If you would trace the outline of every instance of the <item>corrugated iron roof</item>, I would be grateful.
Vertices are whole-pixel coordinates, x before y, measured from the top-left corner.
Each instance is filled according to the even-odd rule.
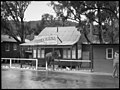
[[[1,42],[17,42],[14,38],[9,36],[10,35],[1,35]],[[25,39],[25,42],[29,42],[31,40]],[[16,37],[19,39],[20,41],[20,37]]]
[[[17,42],[15,39],[7,35],[1,35],[1,42]]]
[[[43,30],[42,31],[35,39],[27,43],[20,44],[23,45],[47,45],[44,43],[39,42],[39,38],[43,37],[41,36],[46,36],[57,35],[58,36],[57,41],[58,42],[57,45],[72,45],[76,43],[79,39],[81,34],[79,33],[81,32],[77,31],[77,28],[73,26],[69,27],[47,27]]]

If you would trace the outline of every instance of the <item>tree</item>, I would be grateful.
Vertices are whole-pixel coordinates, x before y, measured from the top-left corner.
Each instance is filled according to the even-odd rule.
[[[85,28],[86,26],[85,22],[84,24],[82,20],[82,15],[86,16],[86,17],[89,21],[90,26],[93,27],[93,22],[99,23],[98,24],[99,26],[98,31],[99,29],[98,33],[99,32],[98,36],[101,44],[102,42],[103,44],[104,39],[103,41],[103,36],[102,32],[103,32],[102,28],[103,24],[104,23],[109,20],[110,22],[114,22],[115,20],[119,20],[119,2],[117,1],[61,1],[55,2],[57,1],[52,1],[51,4],[53,7],[53,8],[59,17],[60,16],[64,17],[64,19],[70,19],[75,21],[79,23],[78,26],[78,27],[82,26],[83,30],[85,30],[84,33],[83,33],[85,36],[87,40],[87,41],[91,43],[91,42],[87,36],[86,35],[86,30]],[[92,31],[94,30],[89,30]],[[92,27],[91,29],[93,29]]]
[[[30,3],[30,1],[1,1],[1,27],[5,29],[7,31],[9,35],[13,37],[17,42],[21,43],[25,42],[25,32],[24,27],[25,29],[24,18],[24,14],[27,8]],[[13,28],[12,25],[14,22],[16,29],[18,33],[17,34],[13,32]],[[21,39],[22,40],[20,40],[16,37],[19,35]]]

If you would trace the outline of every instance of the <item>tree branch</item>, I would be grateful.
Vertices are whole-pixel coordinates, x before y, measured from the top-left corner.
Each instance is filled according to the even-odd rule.
[[[67,7],[71,12],[74,16],[74,17],[79,19],[80,22],[80,18],[78,17],[76,17],[76,16],[73,11],[74,10],[72,10],[68,7]]]
[[[11,11],[9,5],[8,6],[7,2],[5,2],[6,5],[8,10],[9,10],[12,17],[16,23],[17,26],[19,26],[19,25],[16,19],[15,18],[15,17]]]
[[[2,27],[6,29],[9,33],[8,34],[13,37],[16,41],[20,43],[20,41],[16,36],[14,33],[12,33],[10,29],[4,24],[3,24],[4,23],[6,22],[3,22],[2,24]]]
[[[119,19],[114,11],[108,8],[102,8],[100,7],[99,9],[103,9],[108,10],[113,13],[116,18],[116,19],[120,20]],[[85,11],[84,12],[88,10],[94,9],[98,9],[98,8],[87,7]]]

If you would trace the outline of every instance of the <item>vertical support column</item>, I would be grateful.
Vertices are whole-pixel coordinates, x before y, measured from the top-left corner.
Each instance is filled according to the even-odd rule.
[[[53,62],[53,71],[55,69],[55,65],[54,64],[55,60],[54,59]],[[54,49],[53,47],[53,51],[54,53]],[[55,59],[55,57],[53,58]]]
[[[37,71],[38,63],[38,59],[36,59],[36,69]]]
[[[90,60],[91,60],[90,64],[91,68],[91,72],[93,72],[93,47],[91,43],[90,46]]]
[[[46,71],[48,68],[47,59],[46,62]]]
[[[75,51],[76,49],[76,59],[78,59],[78,42],[76,45]]]
[[[10,59],[10,69],[12,65],[11,64],[12,64],[12,60]]]
[[[71,61],[72,59],[72,46],[70,49]],[[72,62],[70,62],[70,68],[72,71]]]

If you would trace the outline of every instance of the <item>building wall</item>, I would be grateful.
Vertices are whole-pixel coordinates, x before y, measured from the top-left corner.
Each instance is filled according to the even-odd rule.
[[[112,73],[113,69],[113,59],[106,59],[106,48],[113,48],[113,52],[114,52],[119,49],[119,46],[117,45],[93,45],[93,67],[95,72],[103,72]]]
[[[4,42],[2,43],[1,44],[1,57],[4,58],[14,58],[19,57],[19,47],[18,43]],[[10,46],[10,50],[8,51],[5,50],[6,43],[7,44],[11,45]],[[17,50],[13,50],[13,44],[17,44],[18,48],[17,46]]]

